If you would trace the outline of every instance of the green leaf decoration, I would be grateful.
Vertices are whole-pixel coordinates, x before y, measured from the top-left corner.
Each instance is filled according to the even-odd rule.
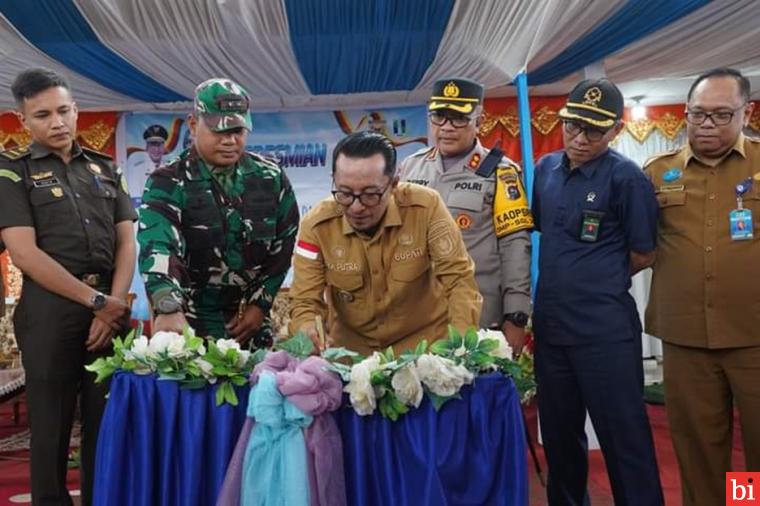
[[[311,355],[314,349],[314,345],[310,338],[305,333],[299,332],[289,339],[275,343],[273,347],[276,350],[280,350],[285,351],[294,357],[303,359]]]
[[[415,349],[414,354],[418,356],[419,356],[425,353],[427,349],[428,345],[427,340],[424,339],[418,343]]]
[[[217,388],[215,396],[216,405],[217,407],[224,403],[226,398],[225,390],[224,386],[225,388],[226,383],[218,383]]]
[[[477,350],[484,353],[491,353],[499,348],[499,342],[495,339],[486,338],[480,341],[477,346]]]
[[[470,328],[465,332],[464,343],[465,348],[469,351],[475,350],[477,347],[479,338],[477,332],[474,328]]]
[[[247,378],[243,376],[239,375],[235,375],[230,378],[230,380],[234,385],[239,386],[244,386],[247,382]]]
[[[450,340],[452,340],[458,337],[460,338],[462,337],[459,331],[453,325],[449,324],[448,327],[448,335]]]
[[[205,378],[194,378],[192,379],[185,380],[181,382],[181,387],[188,389],[200,389],[205,387],[208,383]]]
[[[444,404],[453,399],[461,399],[461,395],[457,394],[453,396],[440,396],[428,391],[427,393],[436,412],[440,411]]]
[[[439,340],[434,342],[430,345],[429,350],[430,352],[437,355],[444,356],[448,354],[451,349],[451,343],[447,340]]]
[[[365,359],[363,355],[348,349],[344,347],[332,347],[327,349],[322,353],[322,357],[329,362],[335,362],[340,360],[346,358],[350,359],[352,363],[358,363]]]
[[[370,383],[374,386],[380,385],[386,382],[386,377],[385,373],[381,370],[373,370],[370,376]]]

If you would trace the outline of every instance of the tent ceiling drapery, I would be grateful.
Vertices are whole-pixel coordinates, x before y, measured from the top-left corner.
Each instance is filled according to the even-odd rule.
[[[749,74],[756,89],[760,89],[760,46],[752,42],[760,38],[760,26],[755,21],[756,2],[749,0],[678,0],[653,4],[653,0],[543,0],[534,3],[521,0],[369,0],[357,3],[346,0],[61,0],[30,0],[0,4],[0,109],[13,107],[8,86],[18,70],[30,66],[48,66],[69,76],[81,107],[98,110],[187,109],[195,85],[211,76],[227,75],[251,89],[256,110],[338,109],[355,106],[392,105],[423,102],[433,81],[443,75],[460,75],[484,82],[491,96],[514,95],[514,89],[505,85],[524,69],[559,80],[531,88],[532,95],[565,94],[579,77],[586,59],[603,55],[603,67],[628,96],[645,94],[644,105],[680,102],[694,74],[717,65],[734,65]],[[622,13],[630,16],[630,43],[609,55],[593,45],[604,46],[611,29],[620,25]],[[652,31],[644,25],[663,26]]]

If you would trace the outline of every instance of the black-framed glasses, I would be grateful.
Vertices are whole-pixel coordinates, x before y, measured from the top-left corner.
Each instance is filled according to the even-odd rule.
[[[720,110],[711,112],[699,111],[690,111],[688,108],[685,113],[688,122],[694,125],[702,125],[709,117],[715,126],[723,126],[729,124],[733,119],[737,111],[740,110],[746,106],[746,102],[737,108],[728,110]]]
[[[428,114],[429,119],[432,124],[438,126],[443,126],[448,121],[455,129],[463,128],[469,125],[473,118],[469,116],[457,114],[445,114],[441,112],[435,111]]]
[[[577,122],[573,121],[563,121],[563,125],[565,132],[574,137],[578,136],[582,131],[585,135],[587,140],[591,142],[596,142],[602,139],[606,135],[609,130],[601,130],[596,128],[584,126]]]
[[[331,192],[336,202],[343,206],[350,207],[357,198],[364,207],[372,207],[376,206],[380,203],[383,196],[391,186],[393,181],[391,180],[382,191],[376,192],[366,192],[356,193],[340,190],[334,190]]]

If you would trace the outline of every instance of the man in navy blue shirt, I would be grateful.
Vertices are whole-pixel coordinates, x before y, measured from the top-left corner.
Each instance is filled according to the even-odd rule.
[[[548,495],[549,505],[587,505],[587,442],[583,426],[588,410],[604,455],[616,505],[663,505],[663,500],[652,436],[643,400],[643,369],[641,353],[641,326],[635,303],[629,293],[632,274],[650,266],[655,260],[658,206],[652,185],[634,162],[607,146],[622,129],[623,97],[617,87],[607,79],[583,80],[571,92],[562,111],[564,149],[545,156],[536,164],[533,205],[535,229],[541,233],[539,274],[533,318],[536,341],[536,370],[541,428],[549,468]]]

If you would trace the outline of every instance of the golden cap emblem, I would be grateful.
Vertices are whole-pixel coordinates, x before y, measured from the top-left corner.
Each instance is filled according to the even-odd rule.
[[[90,170],[94,173],[99,175],[102,174],[102,171],[100,167],[95,163],[89,163],[88,166]]]
[[[584,103],[593,106],[597,106],[599,102],[602,98],[602,94],[601,90],[597,87],[591,87],[584,95]]]
[[[452,81],[445,86],[443,90],[443,95],[448,98],[456,98],[460,96],[460,91],[456,84]]]

